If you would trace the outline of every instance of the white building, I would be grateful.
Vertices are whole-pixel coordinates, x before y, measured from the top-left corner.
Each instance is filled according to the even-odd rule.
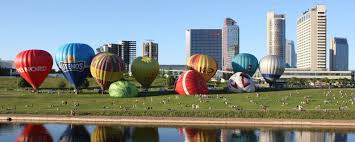
[[[285,60],[285,53],[286,37],[285,33],[286,33],[285,15],[283,14],[277,14],[273,12],[268,12],[267,15],[267,49],[268,55],[278,55],[284,62]]]
[[[232,66],[231,64],[233,57],[237,54],[239,54],[239,45],[240,47],[239,38],[239,27],[236,22],[232,19],[230,18],[226,18],[224,22],[222,33],[222,48],[223,70],[231,71],[232,70]]]
[[[297,20],[297,32],[296,30],[297,36],[297,68],[312,70],[326,70],[326,31],[327,33],[326,26],[327,28],[326,19],[326,5],[318,5],[304,12]]]
[[[290,40],[287,40],[286,43],[285,57],[286,65],[291,68],[295,68],[297,63],[297,59],[294,45],[294,41]]]
[[[347,71],[348,69],[349,63],[349,50],[348,43],[346,38],[341,38],[335,37],[331,39],[331,45],[329,54],[329,70],[336,71]]]

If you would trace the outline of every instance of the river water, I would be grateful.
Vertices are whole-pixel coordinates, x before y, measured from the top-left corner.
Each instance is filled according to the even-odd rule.
[[[0,123],[0,142],[11,142],[20,141],[18,142],[33,140],[30,142],[103,142],[355,142],[355,130],[347,129],[298,129],[289,128],[285,129],[269,128],[226,128],[192,127],[175,128],[173,127],[153,127],[131,126],[133,127],[116,125],[92,125],[56,124],[28,124],[6,123]]]

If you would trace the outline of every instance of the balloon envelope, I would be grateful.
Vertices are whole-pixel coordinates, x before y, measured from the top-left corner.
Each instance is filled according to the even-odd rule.
[[[206,82],[207,82],[214,76],[217,71],[218,67],[216,62],[215,59],[207,55],[201,54],[194,54],[188,59],[187,64],[188,69],[196,70],[196,71],[200,72],[203,76]]]
[[[254,55],[246,53],[242,53],[235,55],[232,60],[232,65],[234,73],[235,72],[242,72],[246,73],[250,76],[253,76],[256,71],[258,67],[258,61],[256,57]]]
[[[274,55],[269,55],[264,57],[263,57],[260,62],[259,69],[261,74],[267,83],[271,84],[275,82],[276,80],[280,78],[283,73],[285,69],[285,64],[278,56]]]
[[[255,90],[255,85],[252,78],[247,74],[246,73],[238,72],[234,74],[233,74],[228,81],[228,90],[231,92],[254,92]]]
[[[69,43],[69,44],[62,45],[64,46],[58,48],[56,54],[55,58],[57,66],[62,72],[66,79],[77,88],[83,83],[87,76],[88,75],[91,62],[92,59],[95,55],[94,51],[89,45],[78,43]]]
[[[60,142],[89,142],[90,140],[90,135],[89,133],[83,125],[68,125],[67,129],[64,132],[60,138]]]
[[[207,84],[204,79],[202,75],[198,72],[194,70],[189,70],[184,72],[179,76],[179,77],[176,83],[175,91],[179,94],[182,95],[188,95],[203,94],[207,94],[208,92],[208,88]]]
[[[115,128],[111,126],[97,126],[93,132],[91,136],[91,142],[123,142],[123,130],[119,129],[120,128]]]
[[[122,79],[123,75],[124,68],[124,64],[121,58],[117,55],[110,53],[104,52],[96,55],[93,59],[91,63],[90,70],[93,77],[96,81],[101,87],[102,90],[106,90],[112,82],[118,81],[118,80]]]
[[[184,128],[183,130],[185,137],[185,142],[216,142],[217,140],[217,131],[214,129],[198,129],[188,128]]]
[[[138,96],[138,90],[136,86],[132,83],[128,81],[119,81],[112,83],[109,88],[109,93],[111,97],[121,97],[119,98],[128,97],[134,97]]]
[[[42,83],[48,75],[51,72],[53,63],[52,56],[47,52],[43,50],[26,50],[21,52],[16,55],[15,63],[17,72],[31,85],[34,90],[37,90],[38,88]]]
[[[39,124],[27,124],[21,134],[17,137],[16,142],[53,142],[51,135],[48,132],[46,128]]]
[[[131,68],[132,74],[139,83],[145,88],[149,88],[151,84],[155,79],[159,72],[159,64],[156,60],[146,56],[142,57],[137,57],[133,62]]]

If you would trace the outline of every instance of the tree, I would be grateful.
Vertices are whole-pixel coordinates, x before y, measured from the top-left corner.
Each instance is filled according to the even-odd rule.
[[[176,78],[173,76],[168,76],[168,78],[166,78],[166,87],[169,88],[170,88],[175,85]]]
[[[80,88],[88,88],[90,84],[87,78],[86,78],[80,86]]]
[[[26,80],[21,77],[20,78],[17,83],[18,86],[19,87],[23,88],[30,87],[32,86],[26,81]]]

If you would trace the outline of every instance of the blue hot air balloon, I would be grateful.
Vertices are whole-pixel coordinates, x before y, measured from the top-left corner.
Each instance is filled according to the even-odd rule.
[[[261,74],[265,80],[266,82],[270,84],[270,86],[276,82],[276,80],[280,78],[283,73],[285,69],[285,64],[278,56],[274,55],[267,55],[261,59],[259,69]]]
[[[232,65],[234,73],[235,72],[241,72],[246,73],[250,76],[253,76],[257,69],[259,65],[258,62],[257,58],[254,55],[246,53],[242,53],[235,55],[232,60]]]
[[[62,46],[57,49],[56,55],[55,57],[56,63],[58,67],[62,72],[65,77],[75,88],[76,90],[83,83],[87,76],[90,71],[90,66],[92,58],[95,56],[94,50],[88,45],[87,44],[75,43],[70,43]]]

